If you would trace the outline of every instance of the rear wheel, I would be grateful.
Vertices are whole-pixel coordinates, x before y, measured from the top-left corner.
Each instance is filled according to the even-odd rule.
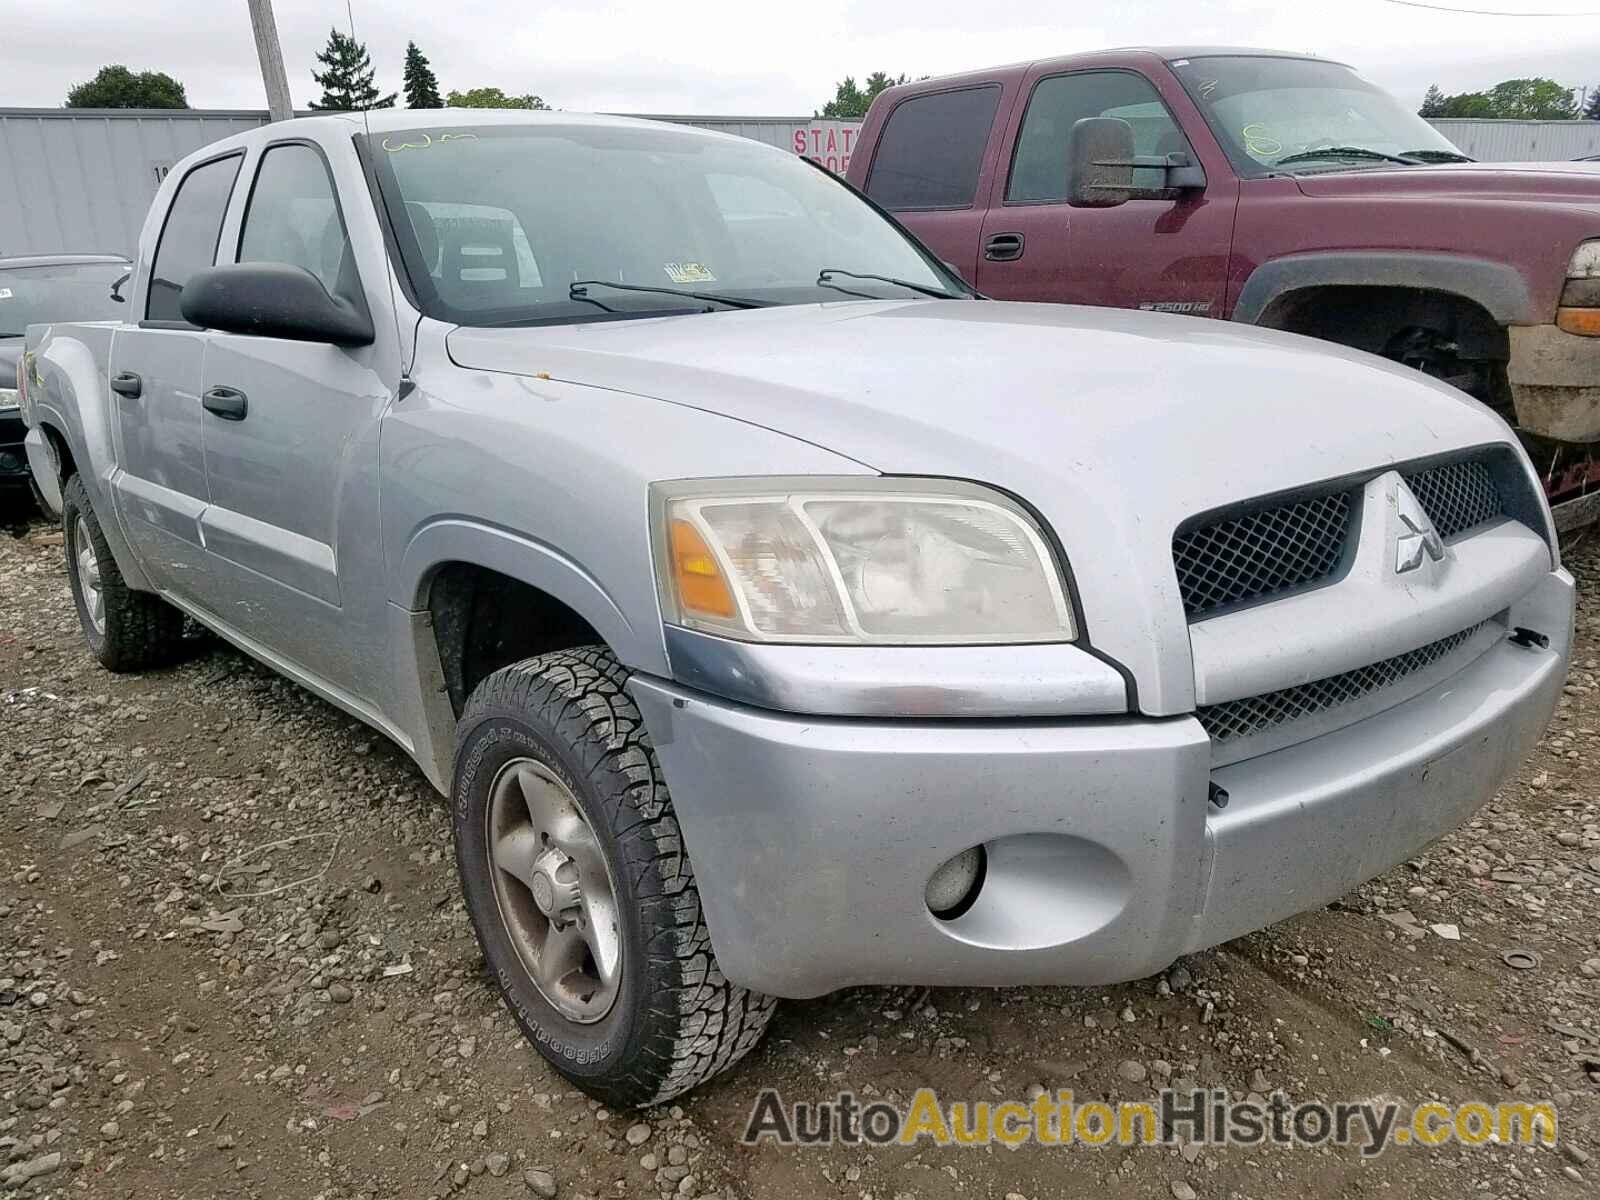
[[[181,650],[183,615],[155,594],[132,590],[126,584],[105,539],[80,476],[75,474],[67,480],[62,493],[65,556],[70,585],[86,642],[103,667],[116,672],[136,672],[172,662]]]
[[[669,1099],[729,1067],[758,1043],[776,1002],[726,981],[717,965],[701,911],[696,882],[663,778],[638,711],[624,688],[629,674],[602,646],[540,655],[492,673],[472,693],[460,723],[452,801],[458,865],[474,927],[491,970],[524,1033],[561,1074],[591,1095],[617,1107],[642,1107]]]

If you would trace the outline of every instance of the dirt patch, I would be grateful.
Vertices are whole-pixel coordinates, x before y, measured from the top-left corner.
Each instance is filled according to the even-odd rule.
[[[62,573],[59,534],[37,522],[0,543],[0,1114],[0,1158],[19,1194],[163,1197],[680,1196],[906,1198],[1104,1196],[1588,1196],[1599,1172],[1600,1063],[1600,897],[1600,537],[1568,555],[1584,593],[1574,670],[1558,715],[1535,757],[1469,827],[1336,904],[1186,960],[1162,977],[1104,989],[856,989],[817,1002],[782,1004],[764,1045],[733,1072],[670,1107],[639,1116],[607,1112],[566,1086],[521,1039],[485,977],[454,879],[447,813],[419,772],[381,737],[238,654],[208,642],[182,667],[138,678],[107,675],[84,652]],[[1267,1149],[911,1149],[745,1147],[739,1142],[759,1087],[778,1086],[789,1099],[827,1100],[843,1089],[904,1104],[923,1085],[951,1100],[1017,1099],[1032,1086],[1072,1089],[1081,1100],[1144,1098],[1168,1080],[1307,1099],[1555,1099],[1568,1152],[1500,1147],[1393,1150],[1369,1162],[1353,1152]]]

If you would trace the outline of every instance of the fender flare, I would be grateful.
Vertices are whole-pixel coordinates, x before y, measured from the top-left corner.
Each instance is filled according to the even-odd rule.
[[[117,468],[105,374],[90,347],[71,337],[50,337],[34,355],[35,374],[45,380],[44,392],[36,397],[30,387],[31,424],[58,437],[66,447],[83,482],[107,544],[128,588],[153,592],[154,588],[127,540],[108,482]]]
[[[1537,323],[1526,279],[1511,265],[1467,256],[1410,252],[1340,251],[1292,255],[1262,263],[1251,273],[1240,292],[1232,314],[1233,321],[1255,325],[1284,297],[1307,288],[1335,285],[1385,287],[1444,292],[1479,304],[1498,325]]]
[[[664,639],[658,625],[652,632],[643,632],[634,625],[602,584],[578,562],[555,548],[499,526],[456,515],[433,520],[416,531],[406,545],[392,577],[391,602],[412,612],[426,610],[432,581],[439,568],[457,561],[493,570],[545,592],[574,611],[592,626],[622,663],[635,669],[664,674],[666,666]]]

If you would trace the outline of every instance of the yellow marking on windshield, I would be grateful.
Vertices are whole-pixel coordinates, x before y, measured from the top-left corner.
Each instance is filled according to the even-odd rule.
[[[397,145],[391,144],[390,139],[386,137],[381,144],[388,153],[398,153],[405,150],[427,148],[433,144],[430,136],[425,133],[421,135],[424,139],[422,143],[403,142]]]
[[[1256,157],[1274,157],[1282,153],[1283,147],[1282,143],[1270,135],[1265,124],[1257,122],[1244,126],[1240,133],[1248,153]]]

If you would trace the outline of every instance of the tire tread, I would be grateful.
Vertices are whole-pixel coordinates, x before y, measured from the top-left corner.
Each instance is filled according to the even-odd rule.
[[[608,806],[609,830],[632,878],[646,932],[646,954],[655,988],[645,1010],[648,1025],[638,1061],[602,1089],[618,1102],[644,1107],[665,1102],[727,1069],[756,1046],[775,1009],[776,999],[728,982],[715,959],[693,871],[661,769],[640,713],[626,689],[630,673],[604,646],[556,651],[507,666],[487,676],[469,698],[460,723],[463,736],[489,716],[509,710],[523,713],[556,732],[577,753],[584,773]]]
[[[139,672],[171,663],[178,656],[182,642],[184,615],[157,595],[128,587],[110,550],[81,477],[73,473],[63,487],[63,544],[73,593],[90,647],[104,667],[116,673]],[[76,578],[76,566],[72,559],[72,527],[77,513],[82,512],[100,568],[102,594],[104,598],[106,629],[100,645],[96,647]]]

